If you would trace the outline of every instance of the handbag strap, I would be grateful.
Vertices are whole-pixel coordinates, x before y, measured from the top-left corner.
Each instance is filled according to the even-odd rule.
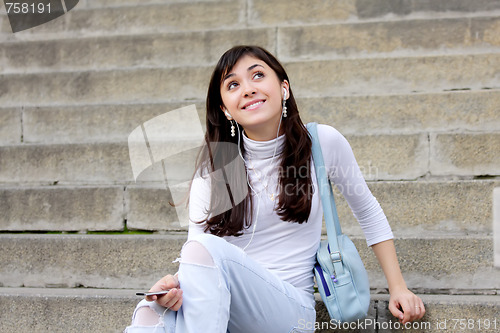
[[[320,196],[324,213],[326,227],[329,246],[330,257],[331,257],[337,275],[343,274],[343,268],[341,264],[342,256],[341,250],[338,243],[338,238],[342,233],[331,185],[331,183],[327,175],[322,152],[318,137],[317,128],[317,123],[307,123],[307,127],[312,139],[312,150],[313,160],[318,186]]]

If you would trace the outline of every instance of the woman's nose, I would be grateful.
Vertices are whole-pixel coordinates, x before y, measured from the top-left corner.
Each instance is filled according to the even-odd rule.
[[[255,95],[256,93],[256,89],[251,85],[245,85],[243,91],[242,89],[244,97],[249,97],[247,96]]]

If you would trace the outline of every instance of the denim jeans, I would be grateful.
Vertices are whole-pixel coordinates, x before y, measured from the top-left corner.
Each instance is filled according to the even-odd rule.
[[[316,314],[314,296],[285,282],[251,258],[241,249],[216,236],[205,234],[194,237],[189,241],[196,241],[202,244],[212,256],[214,266],[209,266],[189,263],[181,261],[179,269],[179,279],[180,287],[183,291],[183,303],[179,311],[173,311],[162,307],[155,302],[140,301],[136,310],[147,305],[158,314],[160,319],[157,326],[129,326],[125,331],[129,333],[157,332],[174,333],[248,333],[263,332],[268,333],[313,332],[312,328],[307,330],[304,323],[314,323]]]

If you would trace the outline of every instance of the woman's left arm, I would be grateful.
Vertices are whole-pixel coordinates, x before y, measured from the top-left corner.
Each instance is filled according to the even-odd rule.
[[[367,240],[367,244],[372,247],[384,272],[389,285],[390,299],[389,309],[393,315],[405,323],[422,318],[425,312],[424,306],[421,299],[408,290],[400,269],[393,241],[393,234],[386,217],[378,202],[368,187],[357,163],[349,143],[339,132],[330,126],[318,125],[318,132],[325,162],[330,177],[347,201],[354,215],[360,224]]]
[[[422,300],[408,289],[401,272],[393,240],[391,239],[373,245],[371,246],[378,260],[388,282],[390,296],[389,309],[394,316],[398,318],[404,324],[416,320],[421,319],[425,313],[425,308]]]

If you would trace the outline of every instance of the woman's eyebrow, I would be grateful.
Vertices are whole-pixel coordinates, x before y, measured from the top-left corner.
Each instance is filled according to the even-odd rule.
[[[235,74],[233,73],[228,73],[230,74],[226,74],[223,79],[222,82],[226,81],[228,79],[233,76],[235,76]]]
[[[256,67],[259,66],[263,68],[265,68],[261,65],[259,64],[255,64],[251,66],[246,70],[249,71],[250,71]]]
[[[222,82],[223,82],[230,78],[231,77],[235,76],[235,73],[230,73],[226,75],[225,75]],[[250,71],[256,67],[259,66],[263,68],[265,67],[259,64],[255,64],[253,65],[249,67],[248,67],[247,71]]]

